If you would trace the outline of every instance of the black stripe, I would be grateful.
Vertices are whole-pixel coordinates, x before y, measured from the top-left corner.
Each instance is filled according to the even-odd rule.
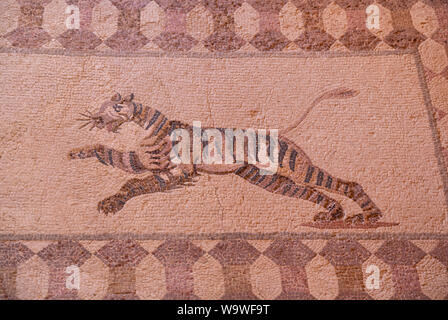
[[[291,153],[289,161],[289,165],[291,170],[294,171],[295,169],[295,162],[297,154],[296,150],[293,150]]]
[[[371,201],[369,200],[367,201],[361,205],[361,208],[364,208],[369,205]]]
[[[235,175],[236,174],[241,176],[241,173],[249,167],[247,166],[243,166],[241,167],[235,171]]]
[[[274,176],[270,182],[264,187],[266,189],[270,186],[278,179],[278,175],[274,175]]]
[[[317,198],[316,204],[317,203],[318,204],[323,200],[323,196],[319,194]]]
[[[159,176],[158,175],[154,175],[154,176],[159,183],[162,190],[166,188],[166,184],[165,180],[164,180]]]
[[[305,179],[305,183],[309,183],[312,177],[314,171],[314,167],[313,166],[309,166],[307,170],[306,178]]]
[[[282,194],[284,195],[291,189],[292,185],[291,184],[287,184],[284,189]]]
[[[252,181],[256,181],[259,177],[260,175],[258,170],[257,173],[251,178],[249,179]]]
[[[328,175],[327,180],[325,187],[329,189],[331,189],[332,185],[332,177]]]
[[[272,191],[273,192],[277,192],[275,191],[279,190],[283,183],[282,181],[278,180],[277,180],[275,185],[273,186]]]
[[[95,149],[94,152],[94,153],[96,157],[102,164],[107,165],[107,164],[99,155]]]
[[[319,172],[317,176],[316,186],[317,184],[317,186],[321,186],[323,182],[324,174],[323,172],[319,170]]]
[[[130,153],[129,151],[129,159],[131,167],[133,170],[133,171],[137,173],[142,171],[143,169],[137,162],[137,161],[136,157],[135,152],[131,151]]]
[[[141,113],[143,109],[142,104],[137,105],[137,104],[133,102],[134,110],[133,114],[135,115],[133,116],[137,116],[141,115]],[[137,110],[138,107],[138,112]]]
[[[163,120],[162,121],[159,125],[157,129],[155,130],[153,134],[154,136],[158,134],[161,129],[165,124],[167,122],[167,118],[163,118],[165,119]]]
[[[138,116],[140,116],[142,114],[143,110],[143,105],[141,104],[137,105],[139,106]]]
[[[145,129],[146,130],[150,128],[157,120],[161,113],[157,110],[156,111],[154,115],[150,121]]]
[[[258,168],[253,166],[249,171],[248,173],[247,173],[243,176],[242,177],[246,179],[250,178],[254,172],[255,170],[256,172]]]
[[[298,192],[300,188],[296,187],[292,194],[290,196],[292,197]]]
[[[261,175],[261,178],[254,184],[258,184],[262,182],[262,180],[263,182],[266,177],[266,175]]]
[[[176,129],[177,125],[175,121],[171,121],[170,126],[170,128],[168,133],[170,136],[175,129]]]
[[[358,200],[365,195],[362,188],[358,186],[358,187],[353,188],[357,191],[356,192],[353,196],[353,200],[356,201]]]
[[[110,164],[110,165],[114,166],[112,154],[112,150],[110,148],[108,151],[108,156]]]
[[[299,195],[300,199],[302,197],[307,193],[308,189],[306,188],[304,188],[304,189],[300,196]]]
[[[287,143],[283,142],[284,141],[279,141],[280,148],[279,152],[279,156],[278,160],[280,167],[283,167],[283,165],[282,163],[286,152],[288,148],[288,147]]]

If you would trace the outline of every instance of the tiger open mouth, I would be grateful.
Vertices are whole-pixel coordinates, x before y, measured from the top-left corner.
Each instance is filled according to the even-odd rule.
[[[112,121],[106,124],[106,127],[107,131],[114,133],[118,133],[122,124],[126,122],[126,121],[122,120],[124,121]]]
[[[83,122],[79,129],[81,129],[89,125],[90,125],[89,132],[95,128],[102,129],[106,128],[107,131],[115,133],[118,133],[119,129],[120,129],[121,125],[130,120],[128,119],[119,119],[121,120],[113,119],[107,121],[103,116],[99,115],[93,115],[89,110],[84,113],[79,113],[83,117],[76,120]]]

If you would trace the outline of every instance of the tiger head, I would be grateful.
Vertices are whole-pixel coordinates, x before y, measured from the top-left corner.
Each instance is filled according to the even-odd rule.
[[[104,129],[104,127],[107,131],[116,133],[124,123],[132,121],[134,117],[134,114],[137,108],[137,104],[133,103],[134,93],[122,98],[118,92],[109,100],[104,102],[96,113],[87,112],[87,114],[80,114],[86,118],[78,120],[86,122],[79,128],[82,128],[90,124],[92,125],[90,129],[91,131],[93,128]]]

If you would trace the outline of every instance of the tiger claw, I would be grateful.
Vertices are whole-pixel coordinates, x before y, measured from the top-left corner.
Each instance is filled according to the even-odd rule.
[[[70,152],[69,151],[68,158],[69,160],[82,159],[83,159],[87,158],[87,154],[83,151],[81,150],[74,150]]]
[[[348,217],[343,221],[347,223],[348,224],[353,224],[351,225],[358,224],[364,224],[366,222],[363,214],[358,214]]]
[[[382,214],[383,213],[377,212],[373,213],[372,213],[368,215],[367,214],[366,220],[370,223],[376,223],[380,218],[381,220]]]
[[[100,145],[91,145],[93,146],[89,146],[73,149],[68,153],[68,160],[84,159],[92,157],[95,157],[96,152],[100,153],[104,152],[104,146]]]
[[[325,222],[336,221],[341,220],[344,216],[345,215],[344,211],[341,207],[337,207],[329,211],[324,212],[320,212],[314,216],[313,220],[316,222]]]
[[[330,214],[327,212],[318,212],[313,218],[314,221],[317,222],[321,222],[330,221]]]
[[[354,215],[346,218],[344,221],[349,224],[358,224],[375,223],[382,217],[382,213],[373,213],[369,214],[359,213],[361,214]]]
[[[325,222],[336,221],[340,219],[340,217],[329,212],[318,212],[313,218],[314,221],[317,222]]]

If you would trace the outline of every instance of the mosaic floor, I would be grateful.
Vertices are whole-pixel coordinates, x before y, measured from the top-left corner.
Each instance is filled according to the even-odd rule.
[[[0,131],[0,299],[448,299],[448,3],[444,0],[184,0],[1,0],[0,5],[0,85],[3,95]],[[201,122],[204,128],[262,128],[285,130],[304,115],[306,119],[284,135],[288,146],[282,149],[278,174],[261,177],[257,168],[246,166],[231,174],[211,174],[182,171],[184,176],[174,178],[170,171],[154,171],[139,151],[149,131],[163,132],[171,124]],[[79,129],[79,113],[94,121],[106,103],[119,113],[128,105],[135,108],[124,118],[130,122],[101,130],[101,124]],[[381,220],[370,223],[316,222],[312,219],[324,208],[332,211],[338,203],[348,216],[381,210]],[[346,99],[318,99],[342,86],[355,93]],[[307,111],[314,97],[319,104]]]

